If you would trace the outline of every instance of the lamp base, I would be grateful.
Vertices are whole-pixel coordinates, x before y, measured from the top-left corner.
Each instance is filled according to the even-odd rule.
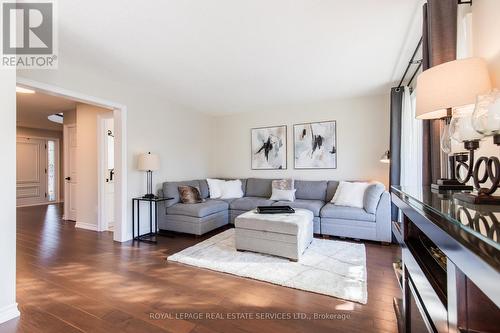
[[[147,194],[142,197],[145,199],[157,199],[158,197],[156,195],[152,194]]]
[[[473,186],[461,184],[458,180],[454,179],[446,179],[442,178],[444,179],[438,179],[436,184],[431,184],[431,188],[435,190],[442,191],[471,191],[473,190]]]
[[[500,134],[497,134],[493,136],[493,141],[495,145],[500,145]]]
[[[452,196],[457,200],[472,204],[479,205],[500,205],[500,196],[482,195],[481,195],[474,193],[456,193]]]

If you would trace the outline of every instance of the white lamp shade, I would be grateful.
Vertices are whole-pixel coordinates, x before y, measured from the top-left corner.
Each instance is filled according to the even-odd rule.
[[[160,166],[160,163],[159,156],[155,154],[147,153],[148,154],[143,154],[139,156],[138,161],[138,169],[142,171],[154,171],[159,170]]]
[[[491,88],[491,84],[486,61],[481,58],[467,58],[444,63],[431,68],[421,73],[417,79],[416,118],[421,119],[438,119],[447,116],[447,108],[459,107],[475,103],[477,96],[489,92]]]

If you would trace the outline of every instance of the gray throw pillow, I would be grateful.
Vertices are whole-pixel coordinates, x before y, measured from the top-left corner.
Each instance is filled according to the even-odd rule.
[[[365,192],[363,203],[365,211],[372,214],[375,214],[381,196],[385,190],[385,186],[383,184],[379,183],[375,183],[368,186]]]

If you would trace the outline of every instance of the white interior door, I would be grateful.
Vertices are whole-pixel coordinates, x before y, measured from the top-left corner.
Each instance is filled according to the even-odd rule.
[[[64,154],[65,164],[65,202],[64,207],[65,209],[64,216],[66,220],[76,221],[77,213],[76,207],[77,200],[76,196],[77,180],[78,182],[77,173],[76,157],[77,155],[77,146],[76,125],[66,125],[64,129],[65,155]]]
[[[105,197],[106,203],[106,214],[107,224],[108,230],[113,230],[114,226],[114,181],[112,181],[108,179],[108,181],[105,186],[106,190],[106,199]]]
[[[114,201],[115,197],[114,190],[115,185],[114,180],[114,122],[113,118],[107,118],[102,120],[105,128],[104,143],[104,149],[102,149],[104,160],[105,186],[105,222],[104,226],[107,226],[107,230],[114,230]]]
[[[16,152],[17,154],[17,191],[16,193],[18,206],[39,204],[47,202],[47,181],[46,172],[47,163],[46,140],[41,139],[17,138]]]

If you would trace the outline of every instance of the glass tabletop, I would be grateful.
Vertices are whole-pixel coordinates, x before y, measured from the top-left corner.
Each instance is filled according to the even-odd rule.
[[[138,201],[144,201],[159,202],[172,200],[175,198],[167,197],[157,197],[153,198],[139,197],[134,197],[133,200]]]
[[[430,210],[451,223],[457,225],[467,232],[480,239],[486,242],[500,251],[499,235],[500,231],[500,205],[477,205],[461,201],[453,197],[454,191],[436,191],[429,186],[425,187],[416,187],[392,186],[391,190],[401,196],[405,197],[413,208],[419,209],[424,208]]]

